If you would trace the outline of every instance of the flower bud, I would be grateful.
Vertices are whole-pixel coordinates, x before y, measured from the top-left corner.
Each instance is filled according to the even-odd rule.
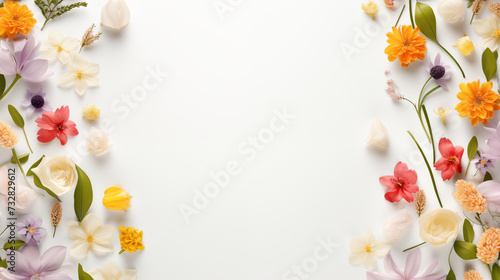
[[[105,191],[105,194],[103,200],[103,205],[107,208],[111,210],[120,210],[127,211],[126,209],[130,208],[130,201],[132,197],[133,196],[130,196],[128,192],[119,187],[119,184],[118,186],[114,186],[109,188]]]
[[[114,29],[119,30],[129,24],[130,18],[130,11],[125,1],[123,0],[109,0],[106,4],[102,9],[101,16],[101,24],[107,27]]]
[[[371,147],[379,149],[383,149],[382,150],[386,148],[388,144],[388,136],[387,129],[383,123],[377,118],[375,118],[372,123],[366,143]]]

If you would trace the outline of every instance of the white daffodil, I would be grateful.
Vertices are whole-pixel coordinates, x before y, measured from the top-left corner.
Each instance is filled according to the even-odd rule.
[[[106,264],[103,268],[99,269],[96,269],[90,272],[90,274],[93,278],[95,280],[136,280],[137,278],[137,271],[128,269],[123,271],[120,270],[118,266],[111,262],[111,263]]]
[[[75,222],[69,223],[66,227],[69,237],[75,240],[70,249],[70,255],[76,258],[82,258],[87,256],[89,250],[95,253],[109,253],[114,251],[111,241],[113,234],[113,227],[109,225],[102,225],[101,222],[97,216],[92,213],[86,216],[81,223]]]
[[[349,259],[350,264],[355,265],[363,265],[366,269],[370,270],[376,267],[376,258],[385,256],[389,252],[391,248],[390,244],[386,242],[377,240],[371,231],[368,231],[364,236],[360,237],[355,237],[351,239],[350,244],[350,249],[351,253]]]
[[[78,55],[73,57],[73,61],[69,64],[67,72],[60,78],[58,82],[58,86],[65,88],[73,87],[77,93],[81,96],[86,92],[88,87],[95,87],[99,85],[99,80],[97,76],[100,72],[100,68],[98,64],[93,63],[89,63],[82,55]]]
[[[500,18],[494,14],[491,14],[488,18],[484,19],[480,19],[473,21],[472,26],[475,32],[482,37],[480,44],[484,49],[488,48],[494,52],[499,47],[500,43]]]
[[[79,41],[75,38],[70,37],[66,37],[58,31],[52,30],[48,36],[48,40],[43,41],[41,49],[44,57],[45,58],[52,61],[58,59],[62,64],[66,64],[70,62],[71,58],[76,52],[76,50],[79,45]]]

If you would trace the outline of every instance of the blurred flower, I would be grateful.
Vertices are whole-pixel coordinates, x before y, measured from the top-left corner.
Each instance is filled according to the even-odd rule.
[[[95,87],[99,85],[99,81],[98,76],[100,69],[99,65],[94,63],[89,63],[83,56],[79,55],[74,57],[72,62],[68,65],[68,71],[60,78],[58,82],[58,86],[65,88],[73,87],[76,92],[81,96],[86,92],[88,87]]]
[[[411,217],[410,213],[405,209],[399,211],[384,222],[383,227],[383,234],[387,241],[394,244],[398,242],[403,232],[411,226],[413,222],[412,215]]]
[[[38,279],[43,280],[47,279],[68,280],[73,279],[62,272],[62,264],[66,256],[67,247],[61,246],[56,246],[49,248],[41,257],[37,243],[30,243],[23,246],[20,251],[16,251],[15,275],[14,279],[25,280],[33,280]]]
[[[48,39],[43,42],[41,49],[45,58],[51,61],[56,59],[60,61],[62,64],[66,64],[70,62],[72,56],[76,53],[76,49],[79,45],[79,41],[75,38],[71,37],[65,37],[60,31],[51,30],[48,35]]]
[[[362,10],[366,12],[366,14],[367,14],[373,18],[378,12],[379,9],[377,4],[371,0],[367,0],[369,1],[365,4],[362,4]]]
[[[375,118],[372,122],[369,133],[367,140],[366,138],[366,143],[371,147],[379,149],[383,149],[382,150],[386,148],[388,144],[388,135],[386,126],[377,118]]]
[[[486,144],[487,144],[489,148],[488,155],[496,159],[500,159],[500,121],[495,128],[492,128],[484,126],[484,129],[488,131],[488,132],[492,134],[492,137],[490,137],[486,140]]]
[[[101,117],[100,116],[101,111],[97,106],[93,105],[89,106],[84,106],[83,109],[83,118],[87,119],[89,123],[92,123]]]
[[[489,3],[487,7],[488,7],[489,10],[497,16],[500,17],[500,3],[496,2],[492,2],[494,3]]]
[[[485,212],[486,206],[486,199],[479,193],[474,185],[470,183],[463,180],[458,180],[455,184],[456,190],[453,196],[466,211],[470,213],[476,213],[481,214]]]
[[[466,9],[464,4],[463,1],[459,0],[442,0],[437,4],[436,9],[437,13],[447,22],[450,23],[454,23],[461,22],[464,20],[465,16],[465,11]]]
[[[46,95],[46,94],[41,87],[38,91],[34,92],[28,89],[26,89],[26,99],[21,102],[21,104],[28,114],[31,114],[35,112],[38,116],[41,116],[44,112],[48,111],[52,111],[52,107],[48,105],[45,99]]]
[[[109,0],[103,7],[101,13],[101,24],[112,29],[119,30],[124,27],[128,25],[130,20],[130,11],[125,1],[123,0]]]
[[[99,157],[104,155],[108,153],[111,147],[107,133],[104,132],[94,127],[92,127],[88,135],[86,140],[87,148],[94,153],[95,156]]]
[[[446,117],[450,110],[448,107],[448,109],[444,109],[441,107],[439,107],[437,113],[435,109],[434,112],[434,113],[438,115],[444,126],[446,126]]]
[[[455,47],[457,47],[459,51],[462,55],[467,56],[471,54],[474,50],[475,48],[469,36],[464,35],[464,37],[459,38]]]
[[[34,200],[37,198],[37,194],[34,190],[29,187],[25,185],[24,181],[18,180],[16,187],[16,204],[12,207],[18,210],[24,210],[29,208]],[[5,196],[6,206],[8,203],[8,186],[9,188],[8,181],[8,169],[6,165],[0,168],[0,195]]]
[[[486,205],[490,211],[498,213],[500,213],[500,183],[492,180],[488,181],[486,181],[479,184],[477,188],[477,190],[480,194],[484,196],[486,200]]]
[[[5,122],[1,120],[0,121],[0,146],[1,146],[7,149],[12,149],[19,142],[19,138],[17,134],[10,125]]]
[[[460,216],[456,213],[447,209],[439,208],[434,210],[427,212],[420,216],[419,221],[419,234],[421,239],[431,245],[436,246],[440,246],[448,243],[454,240],[458,234],[460,228],[461,220]]]
[[[440,159],[433,165],[436,170],[442,171],[441,176],[444,181],[451,179],[455,172],[457,173],[461,173],[462,169],[461,163],[461,159],[465,148],[458,146],[453,146],[452,142],[449,139],[442,137],[439,142],[439,150],[441,154],[442,158]]]
[[[12,40],[20,33],[27,35],[34,26],[37,21],[33,18],[33,13],[29,10],[27,5],[21,5],[13,1],[9,1],[5,3],[3,8],[0,8],[0,37],[5,38]]]
[[[79,134],[78,130],[76,129],[76,125],[73,121],[69,120],[70,112],[68,106],[63,106],[60,108],[55,110],[55,112],[44,112],[40,118],[35,121],[40,129],[38,132],[38,141],[45,143],[50,142],[56,138],[60,139],[60,144],[64,146],[67,142],[68,136],[75,136]]]
[[[498,258],[500,250],[500,229],[496,228],[490,228],[483,232],[477,244],[477,258],[484,263],[489,264],[495,262]]]
[[[448,274],[432,274],[432,272],[436,267],[438,263],[437,261],[434,261],[423,274],[418,277],[416,277],[420,267],[421,263],[421,253],[420,248],[416,248],[409,253],[406,260],[406,265],[403,273],[396,265],[390,253],[387,254],[384,260],[386,272],[385,273],[368,271],[366,272],[367,280],[380,280],[384,279],[397,280],[441,280],[445,278]]]
[[[111,241],[113,236],[113,228],[109,225],[102,225],[100,220],[95,214],[91,213],[86,216],[81,223],[76,222],[68,223],[66,226],[68,234],[71,239],[75,240],[70,249],[70,255],[76,258],[83,258],[87,255],[89,251],[100,254],[105,253],[109,253],[114,251]]]
[[[413,202],[414,199],[412,194],[418,192],[419,190],[418,186],[415,185],[418,177],[416,171],[412,170],[409,170],[406,164],[401,162],[398,162],[395,167],[394,172],[394,176],[383,176],[378,179],[381,184],[389,189],[385,195],[385,199],[391,202],[398,202],[402,199],[404,199],[408,202]]]
[[[103,204],[107,209],[114,210],[118,210],[127,211],[128,208],[130,208],[130,201],[132,197],[133,196],[130,196],[128,192],[122,189],[120,185],[116,185],[118,186],[113,186],[105,190],[105,192],[103,200]]]
[[[384,0],[384,3],[387,8],[393,8],[394,6],[394,0]]]
[[[487,171],[487,168],[494,168],[495,166],[496,159],[489,155],[485,153],[481,152],[479,152],[477,156],[471,161],[475,166],[477,170],[479,170],[482,175],[485,175]]]
[[[38,244],[39,243],[41,242],[42,236],[46,234],[46,229],[42,227],[43,220],[42,219],[36,220],[30,215],[26,218],[25,222],[19,222],[18,221],[17,226],[20,230],[16,233],[19,235],[24,236],[25,239],[24,239],[26,243],[34,242]]]
[[[464,275],[464,280],[481,280],[485,279],[480,275],[480,273],[474,270],[468,270]]]
[[[47,188],[59,196],[64,194],[76,187],[78,180],[78,176],[75,164],[68,156],[49,156],[43,158],[39,165],[37,167],[32,169],[32,171],[40,180],[43,186]]]
[[[434,63],[430,62],[429,66],[426,70],[428,71],[430,75],[436,82],[439,85],[446,90],[448,90],[448,88],[444,80],[449,79],[451,76],[450,72],[451,68],[450,66],[442,64],[441,61],[441,57],[439,53],[438,53],[435,58],[435,59]]]
[[[111,262],[111,263],[106,264],[103,268],[99,269],[96,269],[90,272],[90,274],[93,278],[95,280],[136,280],[137,278],[137,272],[138,271],[129,269],[122,271],[121,271],[117,265]]]
[[[462,82],[459,86],[461,91],[458,93],[457,98],[462,101],[454,108],[459,113],[460,117],[468,117],[474,127],[478,122],[482,122],[486,126],[489,119],[493,118],[493,111],[496,111],[500,109],[498,93],[492,90],[493,84],[492,82],[486,82],[481,84],[479,80],[466,84]]]
[[[143,231],[140,231],[137,229],[130,227],[124,228],[126,227],[120,227],[118,230],[121,232],[119,236],[121,245],[122,251],[126,251],[132,253],[132,252],[136,252],[138,250],[142,250],[146,247],[142,244],[143,236]]]
[[[387,34],[389,46],[386,47],[385,52],[388,56],[388,60],[392,62],[398,57],[402,67],[408,67],[411,62],[415,62],[417,59],[424,60],[425,56],[426,48],[426,39],[419,35],[420,30],[417,26],[414,30],[410,25],[404,25],[398,28],[392,26],[392,33],[388,32]]]
[[[487,18],[483,19],[479,19],[472,22],[472,26],[474,30],[478,35],[482,37],[481,45],[484,49],[489,48],[493,52],[497,50],[499,46],[500,42],[500,18],[495,15],[496,14],[492,14]],[[482,0],[478,2],[483,2]]]
[[[386,242],[377,240],[370,230],[361,237],[355,237],[350,240],[350,250],[349,263],[353,265],[363,265],[367,269],[372,270],[376,265],[376,258],[385,256],[389,252],[391,248],[390,244]]]

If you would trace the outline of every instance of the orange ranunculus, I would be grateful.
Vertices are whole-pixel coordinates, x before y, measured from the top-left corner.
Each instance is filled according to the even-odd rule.
[[[27,35],[34,26],[37,21],[34,19],[33,14],[26,5],[21,5],[12,1],[8,1],[10,2],[5,3],[3,8],[0,8],[0,37],[4,38],[8,38],[11,40],[20,33]]]
[[[488,122],[488,119],[493,118],[493,111],[496,111],[500,109],[499,103],[499,95],[492,90],[493,82],[488,82],[483,83],[481,84],[479,80],[471,83],[460,83],[460,91],[457,96],[461,101],[454,109],[459,113],[460,117],[468,117],[474,127],[478,122],[482,122],[485,126]]]
[[[385,52],[388,56],[388,60],[392,62],[398,57],[402,67],[408,67],[410,62],[414,62],[417,59],[424,60],[425,56],[426,48],[426,39],[419,35],[420,31],[418,27],[414,29],[409,25],[405,25],[398,28],[392,27],[393,32],[388,32],[387,34],[389,46],[386,47]]]

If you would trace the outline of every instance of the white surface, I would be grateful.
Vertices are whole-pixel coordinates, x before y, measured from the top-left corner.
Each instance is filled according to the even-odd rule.
[[[213,6],[216,1],[128,1],[133,16],[130,25],[117,35],[105,29],[101,40],[82,52],[90,61],[101,64],[101,86],[80,97],[71,90],[56,88],[56,82],[65,69],[57,63],[50,66],[55,75],[43,85],[53,108],[68,104],[81,135],[71,138],[63,149],[56,140],[49,144],[37,144],[35,118],[28,118],[27,130],[36,153],[29,162],[43,154],[72,155],[91,178],[96,193],[91,211],[113,226],[133,226],[144,230],[145,251],[138,253],[97,257],[91,254],[82,263],[88,271],[112,260],[122,268],[139,269],[139,279],[216,280],[248,280],[299,279],[286,274],[292,267],[312,260],[322,238],[338,244],[318,266],[307,273],[307,279],[365,279],[365,269],[348,265],[348,240],[372,229],[380,238],[382,222],[398,209],[413,206],[403,202],[390,205],[383,197],[385,189],[378,182],[378,176],[391,174],[397,161],[402,160],[419,173],[418,185],[427,191],[430,208],[437,207],[428,173],[405,130],[412,130],[422,144],[425,140],[415,114],[407,104],[394,104],[385,94],[384,70],[390,69],[405,96],[414,100],[427,76],[419,62],[406,69],[388,61],[384,53],[386,35],[400,11],[381,10],[391,18],[373,21],[360,10],[360,1],[303,0],[229,1],[233,6],[222,21]],[[80,148],[91,126],[81,118],[81,107],[91,104],[102,108],[102,118],[95,126],[112,128],[113,151],[106,157],[97,159]],[[209,205],[187,223],[179,211],[181,205],[191,205],[196,192],[212,181],[209,173],[224,170],[229,162],[239,163],[239,174],[231,177],[229,185],[209,201]],[[92,23],[99,24],[101,1],[90,1],[88,8],[76,10],[48,23],[45,31],[36,33],[38,39],[45,39],[51,28],[79,38]],[[439,39],[459,60],[468,74],[468,81],[484,79],[480,70],[479,47],[471,58],[463,58],[452,46],[464,30],[446,24],[438,18]],[[451,112],[445,129],[434,114],[430,112],[436,137],[444,135],[463,147],[474,133],[484,140],[484,132]],[[248,140],[269,128],[276,111],[284,108],[295,117],[249,160]],[[134,195],[132,209],[127,213],[117,213],[104,209],[101,202],[104,189],[119,182]],[[386,153],[377,153],[366,148],[364,142],[373,117],[379,117],[389,128],[390,145]],[[450,59],[442,54],[446,63],[453,67],[454,73],[449,92],[441,91],[428,99],[429,112],[440,106],[454,107],[461,77]],[[154,68],[170,73],[142,98],[130,98]],[[25,87],[39,88],[21,81],[2,103],[0,118],[8,120],[6,103],[19,106]],[[424,248],[425,266],[434,258],[440,261],[439,272],[447,272],[448,245],[441,249]],[[420,243],[416,221],[412,229],[394,249],[395,258],[402,258],[401,249]],[[443,183],[436,172],[438,184],[445,207],[460,210],[452,197],[453,183]],[[54,244],[72,245],[62,226],[55,240],[47,236],[42,246],[43,250]],[[51,199],[40,199],[34,207],[47,226]],[[64,195],[65,223],[74,220],[72,195]],[[354,42],[357,30],[373,29],[373,36],[362,46]],[[341,51],[342,42],[360,49],[348,61]],[[438,48],[430,41],[428,54],[434,57]],[[455,262],[456,275],[463,273],[463,262]],[[40,23],[42,17],[37,8],[30,4]],[[3,149],[0,153],[2,161],[11,156]],[[467,31],[477,45],[477,36],[467,27]],[[401,22],[409,25],[407,9]],[[114,245],[119,252],[119,241],[115,235]],[[27,152],[22,143],[18,151]],[[67,262],[78,262],[68,257]]]

